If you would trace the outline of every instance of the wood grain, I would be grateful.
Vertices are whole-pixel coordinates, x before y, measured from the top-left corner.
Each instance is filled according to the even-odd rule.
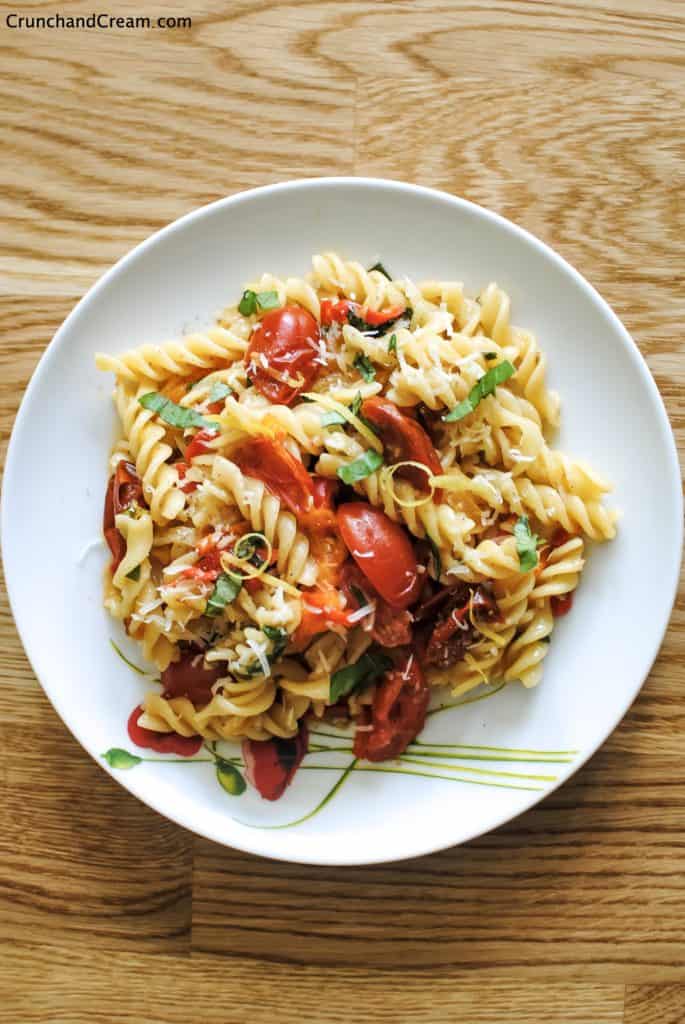
[[[167,0],[163,13],[193,16],[192,30],[18,31],[2,26],[0,41],[0,218],[0,455],[4,450],[22,391],[44,347],[74,302],[111,263],[149,233],[196,206],[242,188],[291,177],[339,173],[372,174],[417,181],[466,196],[515,220],[554,246],[600,289],[633,333],[661,389],[683,456],[685,452],[684,364],[685,156],[681,124],[685,60],[685,13],[679,0],[497,0],[334,0],[204,0],[193,10]],[[2,710],[0,717],[0,1022],[81,1024],[97,1013],[104,1022],[155,1024],[211,1014],[229,1022],[392,1020],[598,1024],[679,1024],[685,1017],[685,870],[682,670],[685,663],[685,592],[681,589],[664,645],[640,698],[603,749],[560,791],[500,831],[455,850],[387,867],[335,870],[277,864],[217,847],[166,822],[115,785],[79,748],[51,710],[26,661],[4,595],[0,605]],[[90,0],[62,5],[64,14],[90,14]],[[55,7],[34,0],[21,13],[50,14]],[[142,13],[132,0],[119,0],[116,13]]]

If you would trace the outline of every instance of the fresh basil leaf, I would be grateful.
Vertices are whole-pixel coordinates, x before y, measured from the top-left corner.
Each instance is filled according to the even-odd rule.
[[[353,415],[358,416],[360,411],[363,400],[361,392],[357,392],[349,408]]]
[[[488,361],[491,361],[497,358],[497,353],[495,352],[486,352],[482,355],[484,355],[484,359]]]
[[[155,413],[165,422],[171,426],[183,429],[198,427],[216,430],[216,426],[207,420],[195,410],[178,405],[170,399],[156,392],[150,392],[140,397],[139,402],[143,407]]]
[[[393,333],[390,338],[388,345],[388,352],[392,354],[392,353],[397,354],[397,338],[395,333]]]
[[[338,425],[345,425],[347,421],[343,415],[335,410],[325,411],[321,418],[321,422],[322,426],[327,427]]]
[[[527,516],[520,516],[517,521],[514,527],[514,533],[519,561],[519,566],[520,572],[528,572],[534,569],[538,564],[537,545],[538,537],[531,532],[529,520]]]
[[[461,402],[445,415],[442,418],[444,422],[455,422],[473,412],[482,399],[494,393],[496,387],[510,378],[515,372],[515,368],[508,360],[504,360],[483,375],[470,391],[468,397]]]
[[[362,688],[370,685],[391,668],[393,663],[389,657],[378,650],[370,649],[355,663],[337,671],[331,676],[330,685],[330,703],[334,704],[342,698]]]
[[[378,260],[373,266],[369,267],[368,272],[370,273],[374,271],[377,271],[384,275],[388,280],[392,281],[392,277],[382,263]]]
[[[227,604],[231,603],[238,595],[242,587],[242,581],[237,575],[222,572],[217,579],[212,592],[207,602],[205,610],[205,615],[213,617],[221,613]]]
[[[338,477],[346,484],[351,485],[365,478],[377,470],[383,463],[383,456],[379,453],[373,450],[368,450],[361,456],[349,464],[338,468],[337,473]]]
[[[270,291],[260,292],[256,294],[256,305],[260,311],[264,311],[280,307],[280,300],[277,292],[272,290]]]
[[[278,627],[272,627],[267,625],[262,627],[262,631],[265,635],[272,643],[272,650],[270,655],[268,655],[270,661],[276,661],[283,653],[289,641],[289,634],[285,629]]]
[[[258,311],[263,311],[280,307],[280,300],[277,292],[272,290],[256,293],[249,289],[244,292],[242,297],[238,306],[239,312],[243,315],[248,316],[253,314]]]
[[[231,388],[223,382],[215,381],[212,385],[208,399],[209,404],[225,400],[233,393]]]
[[[412,310],[407,307],[397,316],[387,320],[381,324],[377,325],[370,324],[361,317],[356,314],[353,309],[349,309],[347,313],[347,320],[350,325],[366,335],[373,338],[386,334],[389,329],[399,321],[407,318],[411,319]]]
[[[251,315],[256,312],[257,302],[257,294],[253,291],[248,289],[244,291],[238,306],[239,311],[242,315],[247,316]]]
[[[111,748],[101,755],[106,761],[111,768],[125,770],[133,768],[142,762],[142,758],[127,751],[121,748]]]
[[[141,579],[140,578],[141,566],[137,564],[130,572],[126,574],[126,578],[137,582]]]
[[[440,551],[435,541],[430,536],[426,535],[426,540],[430,547],[437,581],[440,577],[442,572],[442,565]]]
[[[216,763],[216,771],[217,779],[222,788],[231,796],[239,796],[246,791],[246,783],[244,778],[240,771],[233,765],[229,762],[221,758],[217,758]]]
[[[353,365],[367,383],[372,382],[375,378],[376,372],[374,366],[366,355],[359,353],[355,359]]]

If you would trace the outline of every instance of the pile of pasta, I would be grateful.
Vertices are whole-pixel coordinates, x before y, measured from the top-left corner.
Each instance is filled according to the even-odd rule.
[[[484,586],[498,612],[481,621],[471,608],[469,642],[454,665],[426,665],[427,681],[459,695],[483,683],[520,680],[526,687],[538,684],[558,610],[577,586],[584,563],[584,537],[600,542],[614,537],[616,514],[602,504],[609,485],[586,464],[550,447],[549,437],[559,423],[559,398],[546,384],[547,361],[531,332],[511,325],[509,297],[493,282],[476,297],[468,297],[458,282],[393,280],[382,265],[369,269],[330,253],[313,257],[312,270],[305,277],[283,279],[267,274],[249,284],[239,301],[222,312],[214,328],[165,343],[97,357],[98,368],[116,374],[114,399],[124,434],[112,451],[108,538],[115,556],[105,575],[105,606],[163,674],[188,654],[207,671],[208,687],[200,700],[188,693],[150,692],[143,701],[142,728],[210,739],[292,737],[304,715],[323,715],[332,703],[331,678],[360,661],[373,645],[374,600],[302,641],[300,630],[309,599],[337,583],[323,564],[314,521],[294,511],[276,487],[245,470],[242,448],[260,438],[283,447],[317,479],[329,479],[381,511],[424,547],[422,570],[433,587]],[[296,368],[286,377],[248,352],[255,331],[272,310],[293,306],[305,310],[318,324],[315,379],[305,385]],[[375,395],[392,403],[430,434],[440,471],[398,464],[360,408]],[[374,699],[374,683],[346,698],[351,716]],[[258,372],[272,375],[276,390],[259,386]],[[287,391],[285,401],[272,400],[281,383]]]

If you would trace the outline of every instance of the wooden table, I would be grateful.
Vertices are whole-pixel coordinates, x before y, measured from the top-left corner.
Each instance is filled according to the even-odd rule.
[[[144,13],[192,17],[192,29],[33,30],[2,27],[1,267],[2,271],[1,426],[5,444],[24,387],[42,350],[77,299],[110,264],[149,233],[197,206],[234,191],[287,178],[339,173],[395,177],[442,188],[488,206],[521,224],[555,247],[598,287],[634,335],[657,381],[681,443],[685,437],[683,267],[685,263],[683,116],[685,9],[679,0],[536,0],[275,1],[202,0],[192,9],[169,0]],[[187,1022],[203,1016],[221,1022],[542,1022],[546,1024],[674,1024],[685,1020],[685,796],[683,684],[685,603],[681,592],[663,648],[639,699],[604,748],[561,790],[498,832],[438,855],[382,868],[320,869],[267,862],[195,838],[139,803],[97,768],[58,721],[31,672],[3,599],[0,875],[0,1022]],[[60,5],[63,15],[89,15],[94,5],[87,0]],[[46,16],[57,9],[37,0],[20,13]],[[133,0],[118,0],[114,14],[141,15]]]

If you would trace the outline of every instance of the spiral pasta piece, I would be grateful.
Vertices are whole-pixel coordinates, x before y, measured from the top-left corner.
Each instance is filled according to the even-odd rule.
[[[173,376],[183,375],[198,368],[207,368],[239,359],[245,354],[247,342],[225,328],[215,327],[204,333],[193,333],[177,341],[173,340],[159,345],[147,344],[117,355],[96,354],[96,364],[99,369],[115,373],[122,380],[137,385],[141,380],[159,382]]]

